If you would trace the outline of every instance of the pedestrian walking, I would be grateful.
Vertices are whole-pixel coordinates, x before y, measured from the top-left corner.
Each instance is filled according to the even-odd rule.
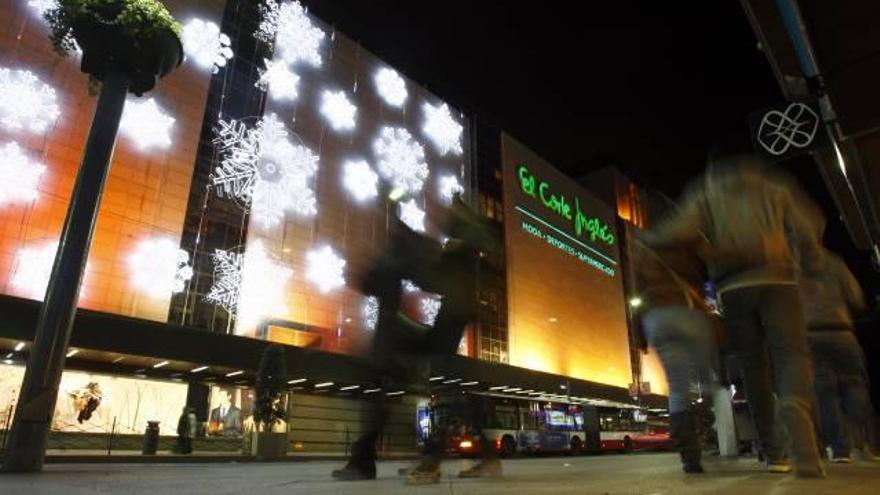
[[[177,431],[178,436],[176,449],[179,454],[191,454],[193,451],[192,443],[193,439],[196,435],[197,425],[197,421],[194,408],[190,407],[184,407],[178,422]]]

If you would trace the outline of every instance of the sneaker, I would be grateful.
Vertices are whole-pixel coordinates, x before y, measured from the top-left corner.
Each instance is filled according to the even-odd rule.
[[[411,485],[422,485],[433,484],[439,482],[441,476],[441,472],[439,466],[435,469],[426,470],[417,468],[410,471],[406,477],[406,484]]]
[[[458,476],[460,478],[500,477],[502,474],[502,466],[500,461],[496,460],[491,460],[489,461],[482,461],[470,468],[460,472]]]
[[[792,472],[793,470],[790,464],[786,461],[774,461],[767,463],[767,471],[771,473],[778,474],[787,474]]]
[[[852,462],[852,461],[851,457],[847,456],[832,456],[830,460],[831,463],[838,464],[848,464]]]
[[[369,467],[360,467],[352,464],[348,464],[344,468],[332,471],[332,477],[337,480],[342,481],[351,481],[372,480],[376,479],[376,470],[375,466]]]

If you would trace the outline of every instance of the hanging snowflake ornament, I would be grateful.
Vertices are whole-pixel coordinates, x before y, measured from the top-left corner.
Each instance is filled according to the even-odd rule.
[[[134,286],[154,298],[161,298],[184,290],[186,282],[192,278],[193,270],[189,263],[189,253],[179,248],[175,242],[169,238],[163,237],[143,240],[137,246],[128,260],[129,268]]]
[[[169,116],[158,106],[153,98],[142,100],[132,99],[127,102],[120,122],[120,132],[134,142],[138,149],[145,150],[151,147],[167,148],[172,144],[171,131],[176,119]]]
[[[60,116],[60,111],[56,101],[56,94],[54,89],[48,85],[41,82],[39,78],[29,71],[25,70],[14,70],[0,67],[0,123],[9,130],[18,130],[26,127],[31,132],[41,133]]]
[[[422,318],[421,321],[427,325],[432,326],[436,323],[437,317],[442,306],[442,300],[437,296],[426,296],[421,298],[419,304]]]
[[[346,161],[343,166],[343,185],[349,192],[356,201],[361,202],[374,198],[378,195],[378,176],[365,160]]]
[[[266,226],[276,225],[288,210],[302,216],[310,216],[317,213],[316,198],[310,184],[318,168],[319,157],[304,145],[294,145],[290,140],[287,130],[276,114],[271,114],[257,122],[256,128],[250,129],[238,120],[220,121],[214,142],[223,156],[211,179],[213,185],[218,187],[217,192],[220,197],[231,197],[250,207],[254,217]]]
[[[408,293],[420,292],[423,290],[415,284],[412,280],[407,279],[403,279],[401,282],[401,286],[404,291]]]
[[[377,166],[380,175],[390,181],[393,187],[404,193],[417,193],[421,191],[429,174],[428,166],[425,162],[424,148],[411,135],[405,128],[384,127],[379,136],[374,142],[374,151],[378,157]]]
[[[231,250],[225,250],[215,249],[212,259],[214,265],[213,278],[213,284],[204,299],[208,302],[222,307],[229,313],[234,314],[237,310],[241,285],[243,256]]]
[[[58,247],[58,241],[50,241],[39,246],[23,248],[18,251],[16,258],[17,264],[15,272],[10,281],[11,285],[31,299],[42,300],[45,295]]]
[[[376,72],[374,80],[380,97],[389,105],[395,107],[401,107],[405,102],[408,96],[405,81],[395,70],[388,68],[383,68]]]
[[[212,68],[213,73],[217,73],[221,67],[225,67],[227,63],[233,56],[230,38],[222,32],[216,23],[196,18],[188,22],[183,28],[181,36],[185,54],[199,66],[206,69]]]
[[[451,152],[457,155],[461,155],[463,151],[461,144],[461,139],[463,128],[451,115],[448,107],[445,103],[437,106],[434,106],[428,103],[424,103],[423,108],[425,119],[423,127],[423,132],[429,137],[436,147],[440,155],[444,156]]]
[[[461,194],[464,192],[464,188],[460,183],[457,177],[453,175],[449,175],[441,178],[439,182],[439,195],[446,205],[451,205],[453,199],[456,194]]]
[[[42,17],[45,13],[51,9],[58,7],[58,0],[28,0],[28,6],[30,7]]]
[[[272,61],[268,59],[264,59],[265,69],[259,69],[259,78],[255,86],[268,94],[273,100],[295,100],[298,96],[298,85],[300,77],[288,68],[286,64],[282,61]]]
[[[9,142],[0,149],[0,177],[4,178],[0,184],[0,206],[9,203],[34,201],[38,196],[38,186],[40,178],[46,168],[44,164],[34,160],[25,155],[17,143]]]
[[[306,278],[311,282],[317,286],[322,293],[326,293],[341,287],[345,284],[344,273],[344,268],[347,262],[338,256],[330,246],[313,249],[306,254],[307,264]]]
[[[374,332],[378,323],[379,313],[379,301],[377,297],[373,296],[367,296],[364,300],[361,309],[361,315],[364,328]]]
[[[334,92],[326,89],[322,94],[321,113],[330,124],[335,131],[344,131],[353,130],[356,125],[356,119],[357,107],[349,101],[344,91]]]
[[[425,227],[424,223],[425,217],[425,212],[419,207],[414,199],[411,199],[406,202],[400,203],[399,208],[399,217],[403,223],[404,223],[416,232],[425,232]]]
[[[259,40],[269,44],[274,44],[277,53],[289,66],[302,61],[318,68],[322,63],[322,58],[320,52],[321,45],[326,35],[324,31],[314,26],[303,7],[298,1],[290,2],[279,2],[275,0],[266,0],[264,5],[260,6],[261,21],[254,35]]]
[[[242,268],[241,285],[237,313],[239,329],[248,329],[261,320],[268,316],[285,316],[287,312],[287,294],[286,287],[294,271],[280,263],[271,256],[259,239],[249,245],[245,254]]]

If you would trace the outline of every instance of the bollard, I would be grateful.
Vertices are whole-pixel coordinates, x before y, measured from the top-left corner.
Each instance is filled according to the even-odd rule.
[[[159,421],[148,421],[146,431],[145,429],[142,453],[144,455],[154,455],[157,453],[159,438]]]

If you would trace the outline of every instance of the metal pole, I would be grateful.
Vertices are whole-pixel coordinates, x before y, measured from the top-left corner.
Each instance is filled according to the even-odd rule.
[[[113,439],[114,438],[116,421],[116,416],[114,416],[110,434],[108,441],[108,445],[107,456],[111,455]]]
[[[130,81],[125,75],[111,70],[105,77],[73,192],[46,294],[40,312],[33,347],[29,359],[19,397],[3,468],[7,472],[36,472],[42,469],[50,424],[53,414],[75,314],[80,285],[95,225],[98,209],[114,148],[120,121]]]

